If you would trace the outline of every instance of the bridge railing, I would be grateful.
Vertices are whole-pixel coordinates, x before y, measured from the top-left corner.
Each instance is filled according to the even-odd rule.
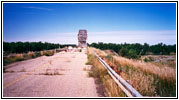
[[[94,54],[102,65],[106,68],[109,74],[114,80],[125,94],[129,97],[144,97],[137,91],[127,82],[119,75],[103,60],[94,52],[93,51]]]

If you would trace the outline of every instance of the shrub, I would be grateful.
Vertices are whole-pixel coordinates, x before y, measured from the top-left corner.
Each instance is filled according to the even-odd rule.
[[[125,48],[121,48],[119,52],[119,55],[124,57],[128,55],[128,50]]]
[[[37,57],[41,56],[40,52],[37,52],[36,50],[35,55]]]
[[[152,57],[147,57],[149,58],[145,58],[144,61],[145,62],[155,61],[154,60]]]
[[[138,56],[136,50],[132,49],[130,49],[127,55],[128,59],[129,58],[135,59],[140,57]]]
[[[34,52],[30,52],[30,50],[27,54],[28,58],[30,59],[31,58],[35,58],[35,53]]]
[[[138,55],[137,52],[135,49],[129,49],[129,50],[126,48],[121,48],[119,52],[119,55],[125,57],[134,59],[138,59],[140,57],[139,53]]]
[[[51,56],[54,55],[54,51],[53,50],[49,50],[47,51],[43,51],[43,55],[47,56]]]

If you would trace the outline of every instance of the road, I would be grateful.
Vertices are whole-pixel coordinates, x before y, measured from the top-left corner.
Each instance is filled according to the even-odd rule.
[[[95,83],[94,79],[90,77],[88,77],[88,72],[84,69],[89,67],[90,66],[84,64],[87,62],[87,56],[85,53],[81,52],[61,52],[51,56],[43,56],[33,59],[17,62],[6,66],[6,73],[3,73],[3,97],[98,97],[99,95],[97,92],[97,86]]]

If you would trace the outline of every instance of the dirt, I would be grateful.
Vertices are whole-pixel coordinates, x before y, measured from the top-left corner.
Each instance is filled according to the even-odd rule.
[[[44,56],[33,59],[18,62],[5,66],[6,68],[6,73],[3,73],[3,97],[98,97],[99,95],[97,90],[98,86],[95,84],[95,80],[93,78],[89,77],[88,76],[88,72],[83,69],[89,66],[85,65],[86,61],[87,63],[87,56],[85,53],[81,52],[61,52],[51,56]]]

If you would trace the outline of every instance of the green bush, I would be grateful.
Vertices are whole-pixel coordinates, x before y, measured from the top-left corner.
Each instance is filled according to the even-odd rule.
[[[125,57],[128,55],[128,50],[125,48],[121,48],[119,52],[119,55]]]
[[[137,53],[135,49],[130,49],[127,56],[128,58],[137,59],[139,58],[139,54],[138,56]]]
[[[139,53],[138,55],[137,52],[135,49],[129,49],[129,50],[126,48],[121,48],[119,52],[119,55],[125,57],[134,59],[138,59],[140,57]]]

